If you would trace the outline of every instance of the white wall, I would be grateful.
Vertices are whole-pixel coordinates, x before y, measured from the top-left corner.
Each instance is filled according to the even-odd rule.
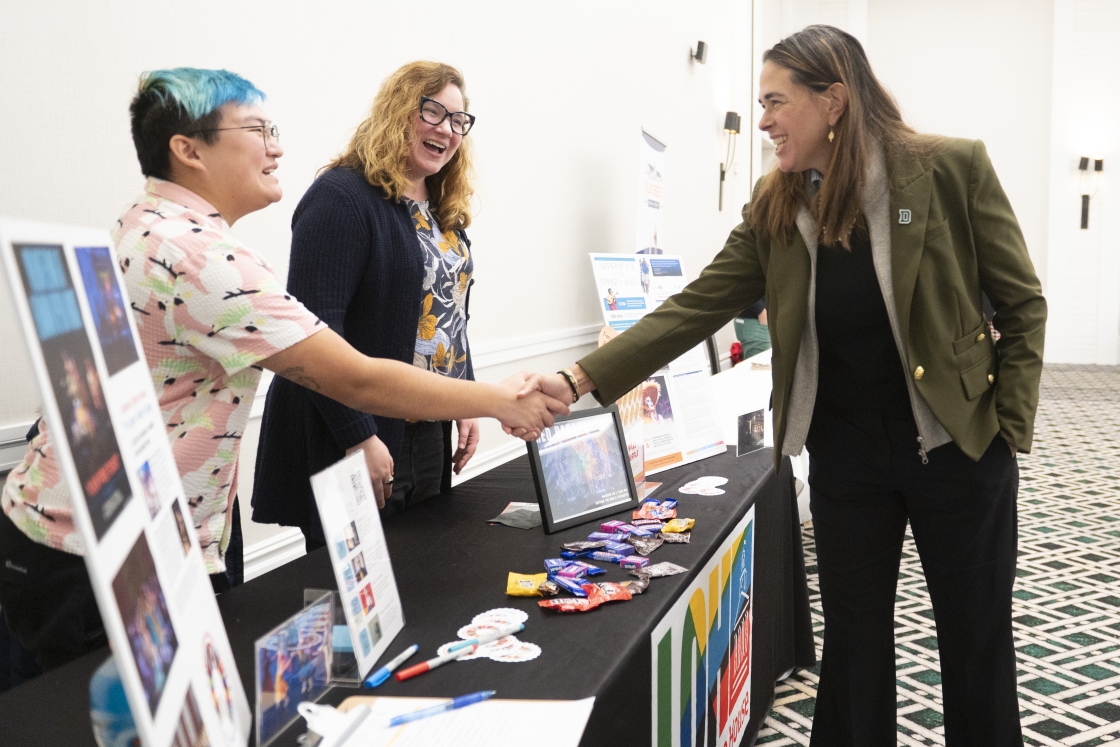
[[[287,194],[282,202],[238,222],[233,232],[270,258],[282,278],[286,275],[290,215],[318,168],[339,151],[368,109],[380,81],[398,66],[413,59],[438,59],[461,67],[478,124],[470,137],[476,147],[478,208],[471,232],[477,262],[470,335],[481,379],[497,379],[522,366],[553,371],[590,349],[601,322],[587,252],[633,252],[641,127],[667,142],[666,250],[685,255],[687,270],[694,276],[720,248],[749,192],[749,165],[728,176],[723,213],[717,210],[719,164],[724,156],[723,114],[728,109],[749,113],[750,6],[733,0],[545,4],[489,1],[471,5],[443,0],[423,4],[340,2],[251,4],[201,0],[175,7],[131,0],[97,4],[46,0],[34,3],[4,2],[0,32],[0,215],[108,228],[143,185],[129,135],[127,107],[140,71],[171,66],[224,67],[245,75],[269,95],[265,108],[282,130],[285,153],[278,174]],[[6,289],[0,283],[0,427],[32,421],[37,398]],[[521,451],[492,424],[485,427],[478,468]],[[693,64],[688,52],[699,38],[710,44],[707,65]],[[243,496],[251,481],[251,461],[242,460]],[[721,349],[733,338],[724,330]]]
[[[1120,67],[1120,4],[1114,0],[1055,0],[1053,90],[1061,92],[1053,109],[1049,152],[1051,179],[1048,199],[1050,255],[1047,292],[1050,308],[1046,348],[1047,361],[1117,365],[1120,322],[1120,195],[1110,174],[1120,169],[1120,80],[1115,73]],[[1098,182],[1094,175],[1082,181],[1077,167],[1079,157],[1104,158],[1105,170]],[[1090,201],[1089,229],[1080,230],[1081,188],[1091,191],[1095,185],[1096,192]]]

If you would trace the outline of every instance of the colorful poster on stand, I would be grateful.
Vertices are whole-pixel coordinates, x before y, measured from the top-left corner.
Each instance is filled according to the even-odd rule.
[[[750,717],[753,606],[753,549],[755,509],[753,505],[741,520],[654,629],[651,635],[652,663],[652,747],[737,747]]]
[[[715,417],[711,404],[710,382],[711,376],[707,354],[703,346],[696,346],[639,385],[644,474],[648,475],[724,452],[726,448],[721,422]],[[681,257],[669,255],[649,256],[594,253],[590,256],[604,321],[615,333],[622,333],[688,284]],[[629,438],[634,429],[626,429]]]
[[[312,476],[311,482],[330,555],[361,676],[365,678],[404,625],[404,616],[375,497],[363,453],[359,451]]]
[[[209,580],[159,406],[107,232],[0,220],[0,250],[41,392],[43,415],[62,476],[72,498],[74,522],[84,545],[87,569],[139,737],[149,747],[176,745],[246,746],[251,728],[250,709]]]

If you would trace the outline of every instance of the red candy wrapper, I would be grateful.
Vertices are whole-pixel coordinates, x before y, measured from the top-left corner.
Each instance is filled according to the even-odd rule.
[[[625,585],[615,582],[602,582],[594,584],[589,584],[586,586],[596,586],[606,598],[603,602],[620,601],[627,601],[632,599],[631,591]]]
[[[587,612],[607,601],[612,601],[603,589],[597,584],[583,584],[583,591],[587,594],[587,598],[579,598],[573,599],[561,598],[538,601],[539,607],[564,612]]]

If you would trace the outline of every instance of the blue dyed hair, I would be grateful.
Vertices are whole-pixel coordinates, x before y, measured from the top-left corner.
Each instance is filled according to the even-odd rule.
[[[181,67],[147,72],[141,75],[138,90],[130,105],[132,136],[142,171],[145,175],[166,179],[170,177],[170,159],[169,140],[176,134],[200,136],[207,143],[215,142],[218,132],[199,132],[217,127],[221,117],[220,109],[224,104],[252,105],[263,100],[266,96],[251,83],[237,74],[224,70],[213,70]]]

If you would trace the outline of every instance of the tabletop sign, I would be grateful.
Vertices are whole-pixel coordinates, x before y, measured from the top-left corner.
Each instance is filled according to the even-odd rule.
[[[403,611],[364,454],[360,450],[311,477],[311,481],[324,533],[361,675],[365,677],[404,625]]]
[[[247,745],[252,716],[213,593],[135,323],[107,232],[0,219],[0,251],[41,393],[43,415],[62,477],[72,498],[74,522],[84,545],[86,566],[139,736],[147,747],[162,747],[174,744]]]
[[[652,747],[737,746],[750,719],[753,606],[753,549],[755,509],[753,505],[688,585],[678,593],[677,601],[651,632],[652,714]]]

